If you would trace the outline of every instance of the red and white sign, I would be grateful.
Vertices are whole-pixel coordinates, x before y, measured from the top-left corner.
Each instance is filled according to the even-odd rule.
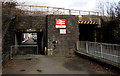
[[[56,28],[66,28],[66,19],[56,19]]]
[[[60,29],[60,34],[66,34],[66,29]]]

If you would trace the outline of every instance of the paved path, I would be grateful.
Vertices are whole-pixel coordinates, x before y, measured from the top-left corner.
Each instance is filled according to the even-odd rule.
[[[73,56],[75,57],[60,57],[46,56],[41,55],[37,56],[33,57],[35,58],[29,59],[22,59],[12,60],[10,61],[4,66],[3,70],[3,74],[105,74],[102,70],[98,70],[91,68],[91,67],[88,61],[83,59],[79,57]]]
[[[22,44],[30,44],[34,45],[38,43],[37,42],[33,42],[35,41],[31,38],[27,40]]]

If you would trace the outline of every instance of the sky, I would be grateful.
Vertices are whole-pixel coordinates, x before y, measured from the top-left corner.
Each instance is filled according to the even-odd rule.
[[[15,0],[18,2],[23,3],[27,5],[33,5],[44,6],[48,6],[57,7],[69,9],[82,10],[88,11],[92,11],[96,10],[98,2],[102,1],[103,2],[108,1],[112,2],[112,1],[116,2],[120,1],[120,0]]]

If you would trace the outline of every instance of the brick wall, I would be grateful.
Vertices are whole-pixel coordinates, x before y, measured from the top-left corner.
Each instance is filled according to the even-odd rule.
[[[14,29],[14,22],[12,21],[7,24],[5,24],[2,26],[3,29],[2,29],[2,60],[5,61],[9,59],[10,47],[11,47],[11,45],[14,45],[14,31],[13,30]],[[6,28],[4,28],[6,26]],[[4,25],[6,25],[4,26]]]
[[[47,16],[20,16],[16,17],[16,18],[13,22],[8,24],[9,28],[7,29],[5,34],[4,37],[3,44],[2,42],[3,48],[3,62],[6,58],[8,59],[9,54],[10,50],[10,46],[15,44],[15,35],[16,31],[21,32],[26,32],[26,29],[34,29],[37,31],[35,32],[40,32],[40,29],[42,29],[43,33],[43,45],[44,43],[43,49],[43,51],[46,46],[49,49],[47,50],[51,49],[53,50],[52,53],[57,56],[61,56],[65,55],[66,56],[71,54],[75,51],[76,47],[76,43],[79,39],[79,30],[77,20],[78,22],[78,17],[74,16],[64,15],[49,15]],[[60,32],[59,28],[55,28],[56,19],[66,19],[66,24],[67,28],[66,26],[67,34],[65,35],[60,35]],[[57,41],[59,42],[55,44],[56,47],[54,48],[53,49],[54,45],[53,41]],[[5,30],[4,28],[3,31]],[[47,33],[46,31],[47,28]]]
[[[28,32],[25,30],[30,29],[35,29],[36,31],[34,32],[40,32],[41,30],[39,29],[42,29],[43,33],[46,34],[46,16],[17,16],[14,20],[10,21],[11,20],[5,21],[3,18],[3,23],[2,27],[3,25],[2,30],[2,54],[3,52],[2,57],[4,62],[5,61],[9,59],[9,57],[10,49],[11,45],[15,45],[15,36],[16,32]],[[45,40],[45,35],[43,40],[45,41],[44,38]],[[20,36],[19,39],[20,41]]]
[[[46,16],[45,15],[43,16],[18,16],[16,20],[15,30],[16,29],[20,30],[23,31],[21,30],[26,31],[27,29],[31,29],[38,30],[39,33],[40,29],[45,30],[46,30]]]
[[[78,22],[78,17],[69,15],[51,15],[47,16],[47,27],[48,43],[48,55],[52,49],[53,50],[52,53],[53,54],[59,56],[57,55],[61,56],[66,55],[66,56],[72,54],[73,54],[74,50],[75,52],[76,47],[76,43],[79,39],[79,30],[77,20]],[[66,26],[67,34],[63,35],[60,34],[59,28],[57,28],[55,27],[56,23],[56,19],[66,19]],[[55,44],[55,49],[54,46],[54,41],[55,41],[59,42]]]

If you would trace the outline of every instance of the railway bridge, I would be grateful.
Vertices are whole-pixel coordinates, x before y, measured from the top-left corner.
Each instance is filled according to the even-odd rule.
[[[99,12],[91,11],[74,10],[61,8],[52,7],[44,6],[21,5],[20,5],[16,5],[14,8],[10,8],[12,12],[8,19],[7,17],[3,18],[3,38],[2,36],[3,41],[2,46],[3,44],[3,49],[2,47],[3,53],[3,62],[4,62],[10,59],[17,59],[32,58],[36,57],[32,55],[45,55],[57,57],[68,57],[75,56],[74,52],[81,53],[79,54],[84,53],[88,55],[89,55],[88,49],[89,49],[87,42],[86,44],[84,43],[86,41],[96,42],[99,41],[99,32],[98,30],[101,26],[101,19],[102,17]],[[114,47],[114,51],[116,48],[116,52],[107,51],[107,55],[104,56],[104,60],[105,58],[111,61],[108,62],[113,62],[112,60],[116,59],[115,62],[115,64],[111,63],[114,65],[118,67],[119,61],[119,55],[120,51],[117,50],[120,48],[118,44]],[[100,57],[103,56],[101,50],[100,50],[96,53],[92,52],[92,56],[91,57],[94,55],[97,55],[94,57]],[[32,40],[34,36],[37,36],[37,38],[36,42]],[[99,47],[97,50],[102,48],[102,45],[101,48],[98,43],[98,46],[94,46],[91,48]],[[84,52],[79,49],[84,48],[85,51]],[[114,59],[110,60],[110,56],[114,57],[112,58]],[[5,8],[3,8],[3,13],[5,10]],[[85,41],[83,42],[80,42],[79,44],[79,41]],[[94,51],[93,48],[92,51]],[[93,45],[95,44],[90,44]]]
[[[38,53],[41,54],[50,53],[47,51],[55,49],[55,47],[58,51],[61,46],[63,50],[75,50],[75,47],[76,41],[82,40],[91,41],[95,41],[98,39],[94,36],[96,36],[96,28],[98,28],[101,26],[100,15],[99,17],[100,13],[99,12],[89,11],[74,10],[61,8],[52,7],[44,6],[39,6],[21,5],[17,5],[13,8],[11,8],[13,13],[12,12],[11,22],[9,20],[8,24],[4,24],[3,29],[5,31],[3,34],[3,45],[5,45],[6,46],[2,48],[5,50],[9,50],[10,51],[14,45],[21,45],[25,44],[23,42],[27,41],[28,37],[30,38],[34,35],[37,35],[37,40],[36,44],[38,45],[37,50],[38,48]],[[5,37],[9,35],[7,34],[11,35],[9,37]],[[4,26],[6,27],[8,28],[4,28]],[[5,20],[4,17],[3,20]],[[63,55],[62,52],[61,55]],[[67,44],[70,43],[69,45]],[[7,58],[9,57],[8,55]],[[9,42],[8,40],[9,38]],[[13,51],[12,53],[14,53]],[[4,9],[3,10],[4,12]],[[6,57],[6,54],[5,55]]]

